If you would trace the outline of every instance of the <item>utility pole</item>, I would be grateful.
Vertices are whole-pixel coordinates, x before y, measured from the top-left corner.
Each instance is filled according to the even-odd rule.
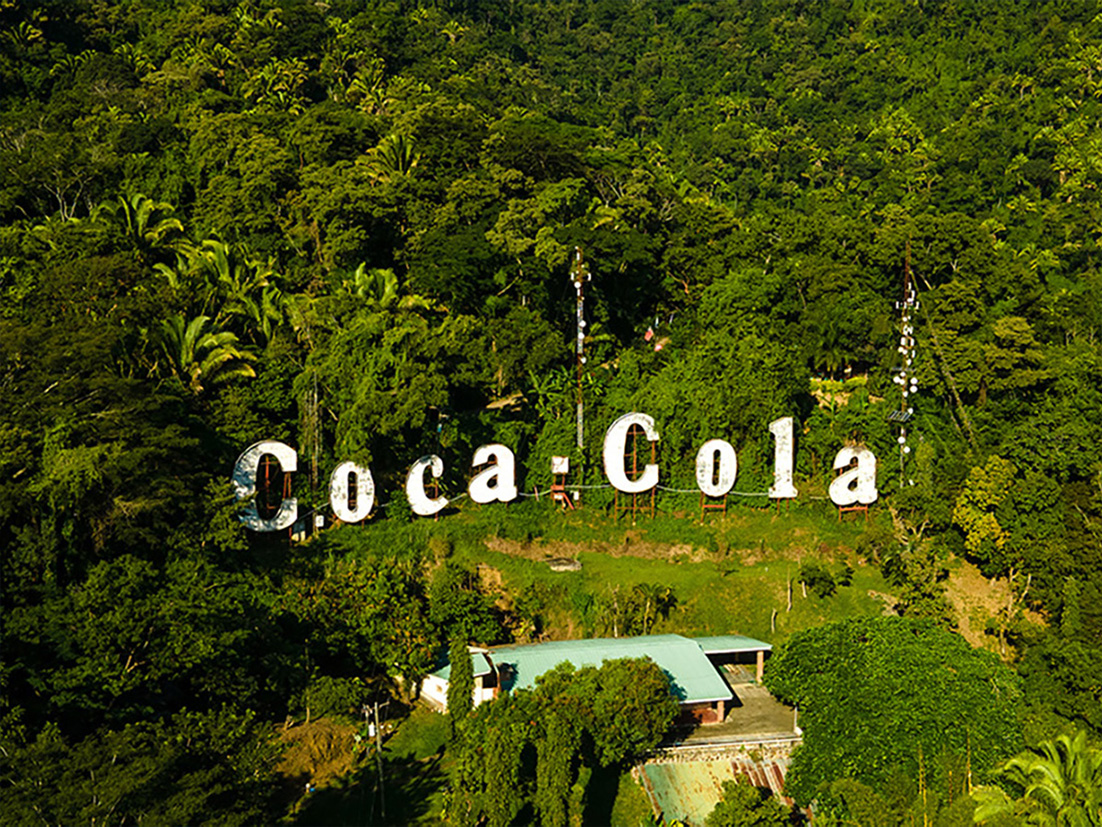
[[[379,718],[379,705],[377,699],[374,703],[375,743],[376,749],[377,777],[380,796],[380,804],[381,816],[384,822],[386,818],[385,811],[385,789],[383,775],[383,764],[381,754],[381,728]]]
[[[577,428],[576,443],[579,451],[583,450],[584,444],[584,410],[582,385],[583,375],[583,367],[586,361],[584,353],[584,340],[586,323],[584,317],[584,302],[583,287],[584,283],[591,280],[590,274],[584,262],[581,249],[576,246],[575,251],[575,260],[570,277],[576,291],[576,358],[577,390],[576,394],[577,408]]]
[[[584,343],[586,322],[584,316],[584,301],[583,284],[592,279],[585,264],[580,247],[576,247],[574,263],[571,269],[570,278],[576,290],[576,335],[575,339],[576,365],[576,444],[579,455],[579,481],[585,479],[580,475],[584,468],[584,412],[583,389],[583,371],[586,360],[584,353]],[[577,501],[580,492],[576,490],[574,496]]]

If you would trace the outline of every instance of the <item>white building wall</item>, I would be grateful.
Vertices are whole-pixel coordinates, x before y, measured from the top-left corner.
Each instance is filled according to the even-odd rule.
[[[427,700],[432,706],[439,708],[442,712],[447,712],[447,703],[448,681],[436,676],[430,675],[423,680],[421,687],[421,696]],[[472,702],[476,707],[482,703],[492,700],[495,696],[495,688],[483,686],[483,676],[475,677],[475,684],[472,693]]]
[[[430,675],[424,679],[421,688],[421,696],[427,700],[432,705],[446,712],[447,704],[447,690],[448,682],[436,676]]]

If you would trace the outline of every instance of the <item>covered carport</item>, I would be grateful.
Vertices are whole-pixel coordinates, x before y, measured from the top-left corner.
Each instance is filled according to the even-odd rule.
[[[697,637],[693,639],[712,663],[729,675],[743,675],[748,680],[734,682],[750,682],[761,683],[763,675],[765,658],[772,650],[771,644],[742,635],[721,635],[719,636]]]

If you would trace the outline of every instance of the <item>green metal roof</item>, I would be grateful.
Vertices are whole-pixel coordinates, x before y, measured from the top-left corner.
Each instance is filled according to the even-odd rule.
[[[761,651],[771,651],[772,647],[770,644],[751,638],[739,635],[722,635],[716,636],[697,637],[693,639],[706,654],[716,654]]]
[[[569,662],[577,668],[601,665],[605,660],[648,657],[662,669],[670,680],[672,693],[683,703],[700,703],[731,699],[732,692],[697,642],[684,636],[670,634],[627,638],[574,640],[499,647],[491,650],[490,655],[502,677],[502,689],[534,688],[537,678],[562,663]]]
[[[485,652],[481,651],[470,652],[470,654],[473,676],[477,677],[488,674],[492,671],[489,663],[487,660]],[[450,680],[450,663],[445,663],[444,665],[433,672],[432,674],[444,680]]]

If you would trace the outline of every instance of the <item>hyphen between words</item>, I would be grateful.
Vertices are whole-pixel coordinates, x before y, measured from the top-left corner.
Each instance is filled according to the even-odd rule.
[[[263,519],[254,500],[260,462],[263,455],[273,455],[287,474],[297,470],[297,451],[280,441],[261,441],[247,448],[237,460],[232,477],[238,499],[250,501],[240,517],[247,528],[257,531],[276,531],[293,526],[298,516],[297,499],[285,496],[274,515]],[[615,489],[626,494],[640,494],[654,489],[659,483],[659,465],[649,462],[635,479],[629,478],[625,466],[625,450],[631,427],[638,426],[650,443],[660,439],[652,417],[635,411],[619,417],[607,430],[603,445],[603,462],[606,478]],[[474,453],[471,468],[481,468],[469,482],[468,494],[475,503],[510,502],[517,497],[515,453],[502,444],[481,445]],[[834,471],[844,471],[831,482],[828,495],[837,506],[869,505],[877,499],[875,455],[863,446],[846,446],[837,453],[833,463]],[[348,461],[339,464],[330,477],[330,506],[336,519],[348,523],[360,522],[370,515],[375,501],[375,484],[370,470]],[[723,497],[733,489],[737,474],[737,457],[733,445],[719,438],[705,442],[696,455],[696,480],[699,490],[708,497]],[[795,428],[792,416],[770,422],[769,429],[774,438],[773,484],[768,490],[769,499],[793,499],[799,494],[793,483]],[[426,473],[439,480],[445,468],[440,456],[427,455],[414,462],[407,475],[405,491],[414,515],[434,516],[450,503],[445,496],[429,497],[425,485]],[[569,467],[562,463],[552,471],[565,473]]]

